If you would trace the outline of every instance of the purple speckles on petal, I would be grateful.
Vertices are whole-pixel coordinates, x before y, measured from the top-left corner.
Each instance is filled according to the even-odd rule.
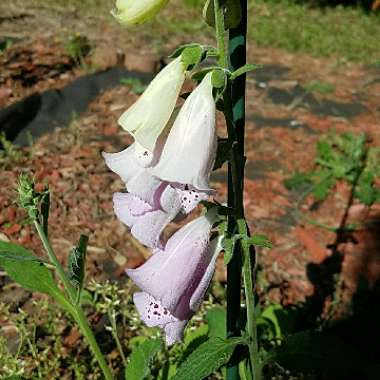
[[[215,267],[215,262],[219,250],[214,242],[209,242],[210,231],[215,219],[215,214],[211,210],[206,216],[202,216],[189,223],[176,232],[169,240],[163,250],[155,250],[154,254],[147,262],[137,269],[130,269],[126,271],[129,276],[146,295],[142,304],[142,296],[138,296],[136,305],[143,320],[150,326],[157,325],[164,329],[167,337],[167,342],[173,342],[182,339],[183,330],[187,322],[199,306],[210,283]],[[165,317],[173,316],[174,320],[169,323]]]
[[[152,327],[156,326],[163,327],[168,323],[178,321],[175,317],[155,299],[147,293],[143,292],[138,292],[133,295],[133,299],[137,309],[142,319],[148,327]]]
[[[209,194],[205,192],[201,192],[194,189],[190,190],[186,190],[181,188],[176,188],[176,190],[181,201],[181,211],[186,214],[190,213],[199,203],[200,201],[208,199],[209,195]]]

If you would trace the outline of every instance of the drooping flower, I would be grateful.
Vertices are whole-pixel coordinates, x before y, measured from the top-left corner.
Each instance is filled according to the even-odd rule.
[[[115,193],[114,198],[114,209],[117,216],[121,221],[131,228],[132,234],[142,243],[152,248],[160,246],[160,235],[168,223],[178,216],[185,215],[192,211],[201,200],[206,200],[213,191],[209,187],[209,176],[214,162],[216,146],[215,121],[215,105],[212,95],[211,75],[209,73],[186,100],[177,117],[165,143],[160,138],[153,153],[146,151],[136,141],[132,146],[121,152],[113,154],[104,154],[107,166],[120,176],[126,184],[128,193]]]
[[[168,241],[164,249],[157,249],[153,251],[153,255],[147,262],[137,269],[130,269],[126,271],[129,276],[142,291],[134,294],[134,302],[142,320],[150,327],[157,326],[163,329],[166,335],[166,340],[169,346],[177,341],[182,340],[184,328],[189,320],[199,307],[214,273],[216,259],[220,249],[219,238],[213,239],[210,243],[210,234],[212,226],[216,220],[216,213],[213,209],[206,214],[189,223],[176,232]]]
[[[174,109],[175,105],[185,78],[185,69],[180,56],[179,56],[163,69],[159,72],[136,102],[126,111],[122,114],[118,121],[120,125],[134,137],[136,142],[151,155],[153,154],[157,140],[162,133],[166,126]]]
[[[121,23],[125,25],[132,25],[139,24],[143,23],[153,17],[157,13],[166,5],[169,0],[116,0],[116,9],[112,10],[111,12],[116,19]]]
[[[215,117],[216,111],[215,103],[212,92],[213,88],[211,80],[211,73],[208,73],[197,88],[192,92],[183,105],[176,119],[165,144],[158,164],[152,170],[152,174],[165,181],[176,183],[186,184],[193,187],[198,190],[210,191],[209,184],[209,176],[214,162],[216,151]]]
[[[161,245],[160,240],[160,236],[165,227],[174,219],[187,214],[193,210],[201,200],[208,199],[209,192],[200,192],[187,188],[183,185],[172,185],[165,181],[162,181],[151,174],[150,169],[142,166],[149,162],[144,155],[136,155],[136,142],[129,147],[123,151],[118,153],[103,153],[107,166],[113,171],[120,176],[125,183],[128,193],[115,193],[113,197],[114,209],[116,216],[125,224],[131,228],[132,235],[142,243],[149,247],[154,248]],[[157,160],[153,155],[152,161]]]

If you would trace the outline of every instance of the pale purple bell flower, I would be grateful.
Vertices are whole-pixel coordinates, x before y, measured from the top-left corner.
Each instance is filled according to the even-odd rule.
[[[200,192],[190,188],[182,184],[171,184],[152,175],[149,167],[143,167],[148,160],[143,155],[141,161],[135,151],[136,142],[123,151],[118,153],[102,153],[108,167],[117,174],[118,174],[125,183],[128,193],[115,193],[113,197],[114,211],[119,220],[131,228],[131,234],[143,244],[149,247],[154,248],[162,245],[160,238],[161,234],[167,225],[174,219],[180,220],[184,216],[191,212],[198,204],[202,200],[206,200],[209,196],[209,192]],[[157,160],[153,156],[152,161]]]
[[[150,327],[156,326],[164,329],[167,344],[170,345],[183,339],[183,331],[189,320],[199,307],[210,284],[215,268],[216,259],[221,249],[220,244],[220,239],[216,238],[210,241],[211,228],[216,221],[216,210],[212,209],[207,214],[192,221],[177,231],[168,241],[164,249],[153,250],[153,256],[139,268],[125,271],[142,291],[134,294],[134,302],[142,320]]]
[[[209,186],[209,178],[215,158],[216,148],[215,117],[215,104],[212,93],[211,73],[209,73],[186,100],[174,122],[168,136],[162,135],[157,139],[153,153],[136,142],[125,150],[116,154],[103,153],[107,166],[122,178],[126,185],[127,193],[115,193],[113,200],[115,213],[120,220],[131,228],[131,234],[143,244],[153,248],[163,245],[159,238],[167,225],[174,219],[179,219],[192,211],[200,201],[205,200],[214,192]]]
[[[170,131],[158,162],[152,169],[152,174],[163,180],[173,183],[180,183],[185,184],[199,190],[213,192],[209,187],[209,178],[214,162],[216,153],[217,141],[215,128],[216,108],[213,96],[212,73],[210,72],[205,76],[201,82],[185,101]]]

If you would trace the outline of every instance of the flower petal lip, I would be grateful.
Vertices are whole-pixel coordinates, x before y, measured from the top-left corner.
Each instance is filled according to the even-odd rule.
[[[159,161],[156,166],[152,168],[152,174],[165,181],[187,184],[199,190],[212,192],[209,186],[209,178],[213,165],[215,159],[217,143],[215,129],[215,122],[216,108],[212,93],[211,73],[208,73],[199,85],[186,100],[179,113],[172,127],[168,136]]]
[[[135,139],[137,143],[150,152],[154,152],[157,140],[165,128],[175,107],[177,100],[185,78],[185,70],[181,60],[181,56],[179,56],[157,74],[144,92],[134,104],[126,111],[121,116],[118,121],[122,128],[129,132]]]
[[[212,256],[209,245],[209,238],[212,225],[215,220],[214,216],[209,215],[200,217],[189,223],[176,232],[169,240],[166,245],[164,250],[153,255],[147,262],[137,269],[127,270],[127,273],[141,290],[151,295],[172,313],[172,315],[182,320],[190,318],[193,312],[190,308],[190,299],[200,283],[203,276],[206,272],[207,268],[212,260]]]
[[[121,23],[128,26],[133,25],[139,24],[143,23],[153,17],[167,4],[169,0],[116,0],[116,4],[115,9],[111,11],[111,14]]]
[[[162,328],[166,335],[167,344],[170,345],[183,339],[183,331],[188,321],[199,307],[204,297],[213,275],[217,257],[221,249],[220,238],[216,238],[209,242],[210,232],[212,225],[215,220],[215,213],[209,211],[208,215],[196,219],[180,229],[169,240],[164,250],[159,250],[144,264],[140,268],[127,270],[127,273],[142,291],[134,295],[135,304],[143,321],[149,326],[158,326]]]

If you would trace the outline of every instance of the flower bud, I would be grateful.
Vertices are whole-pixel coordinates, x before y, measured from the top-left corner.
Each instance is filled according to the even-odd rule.
[[[112,15],[121,23],[127,25],[132,25],[139,24],[143,23],[153,17],[165,6],[168,0],[117,0],[115,9],[111,11]]]
[[[163,69],[152,81],[140,97],[119,119],[119,124],[134,137],[136,142],[144,149],[153,154],[158,138],[164,130],[172,114],[185,78],[185,69],[179,56]]]

